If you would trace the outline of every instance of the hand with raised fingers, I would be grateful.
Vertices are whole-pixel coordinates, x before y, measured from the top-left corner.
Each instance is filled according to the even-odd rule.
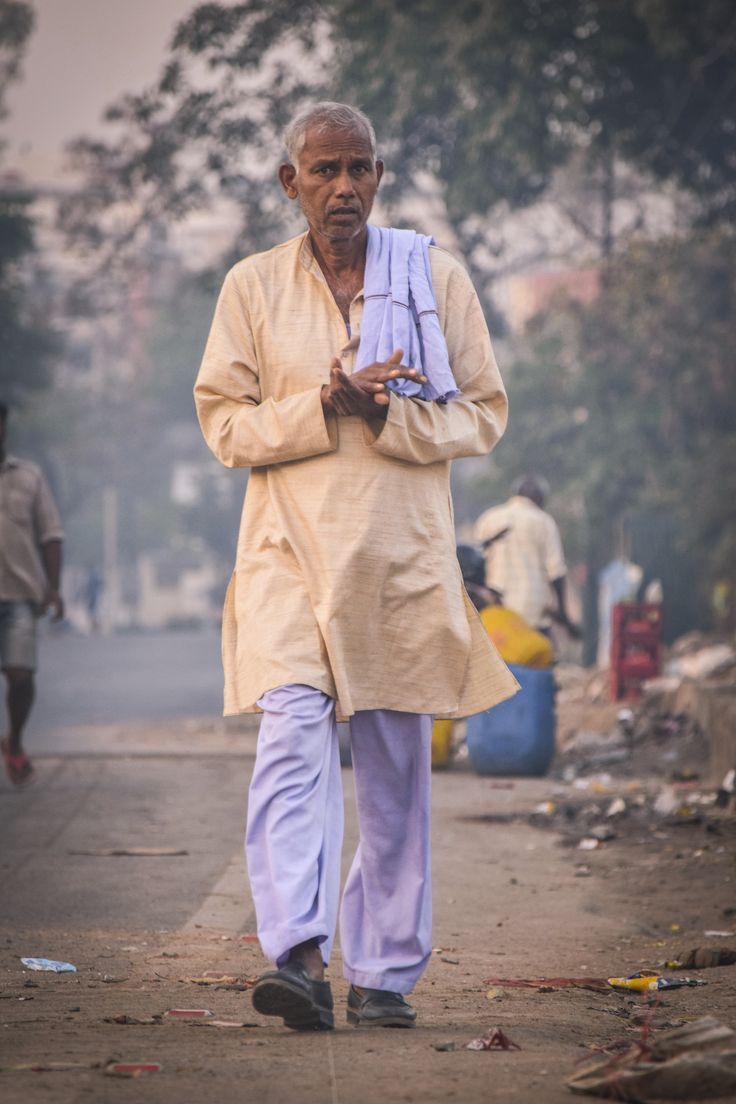
[[[414,380],[419,383],[426,383],[426,377],[417,370],[400,365],[404,350],[396,349],[386,362],[376,362],[350,375],[346,374],[337,358],[333,359],[330,371],[330,383],[322,387],[322,401],[324,412],[342,416],[360,416],[366,418],[386,417],[390,394],[386,385],[390,380],[401,378]]]

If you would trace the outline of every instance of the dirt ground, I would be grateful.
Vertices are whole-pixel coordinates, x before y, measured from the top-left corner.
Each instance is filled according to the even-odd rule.
[[[629,993],[548,987],[519,990],[489,979],[624,975],[671,959],[694,946],[736,946],[736,938],[705,937],[704,931],[736,929],[736,822],[729,816],[652,821],[642,815],[618,820],[615,838],[591,851],[578,850],[574,813],[563,824],[534,810],[549,799],[558,807],[590,800],[590,795],[557,780],[496,780],[478,777],[465,768],[434,775],[435,954],[413,997],[420,1021],[416,1030],[355,1030],[344,1022],[346,987],[337,954],[329,968],[337,1005],[335,1033],[298,1035],[253,1012],[247,991],[196,985],[188,979],[210,972],[249,980],[265,966],[253,934],[253,915],[236,855],[224,874],[220,862],[189,920],[164,931],[146,926],[147,896],[155,896],[162,865],[177,862],[185,881],[188,859],[97,857],[85,877],[131,885],[114,924],[91,930],[85,920],[85,883],[78,892],[78,923],[38,925],[31,906],[24,923],[0,929],[0,1095],[5,1104],[53,1102],[192,1104],[207,1097],[221,1104],[379,1104],[405,1102],[552,1104],[573,1099],[563,1080],[591,1050],[619,1038],[638,1038],[647,1019],[657,1028],[709,1013],[736,1027],[736,966],[687,972],[708,984],[662,994],[659,1001]],[[202,769],[247,772],[252,759],[248,747],[228,752],[199,742]],[[522,1049],[476,1053],[463,1045],[497,1025]],[[21,967],[20,955],[42,955],[75,963],[77,974],[33,973]],[[111,1061],[160,1062],[161,1071],[127,1079],[104,1074]],[[186,759],[163,744],[157,761],[174,793]],[[237,1028],[164,1017],[173,1008],[205,1008]],[[347,858],[356,839],[350,772],[346,770]],[[631,798],[631,779],[610,780],[596,798],[606,804],[619,794]],[[66,825],[57,832],[53,860],[57,874],[69,863]],[[87,803],[81,816],[91,840],[106,808]],[[98,761],[80,754],[75,761],[75,779],[83,786]],[[18,907],[26,885],[4,879],[4,902]],[[4,807],[17,817],[25,795],[3,793]],[[72,1062],[75,1068],[45,1072],[12,1067]],[[51,758],[39,764],[40,786],[59,765]],[[658,792],[662,780],[641,779],[639,793]],[[136,797],[138,814],[145,815],[147,796]],[[141,1024],[114,1021],[123,1016],[154,1021]],[[200,794],[199,811],[217,823]],[[189,799],[182,801],[181,818],[192,812]]]

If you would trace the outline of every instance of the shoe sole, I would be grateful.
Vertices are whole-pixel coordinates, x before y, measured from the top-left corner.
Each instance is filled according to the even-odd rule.
[[[399,1028],[413,1028],[417,1025],[415,1020],[410,1020],[405,1017],[395,1016],[389,1016],[366,1019],[362,1017],[358,1014],[349,1010],[347,1013],[347,1020],[349,1024],[358,1027],[376,1027]]]
[[[318,1005],[299,987],[280,979],[265,979],[257,984],[252,991],[252,1003],[256,1011],[267,1016],[280,1016],[284,1021],[285,1026],[293,1030],[308,1031],[334,1030],[334,1016],[333,1012]]]

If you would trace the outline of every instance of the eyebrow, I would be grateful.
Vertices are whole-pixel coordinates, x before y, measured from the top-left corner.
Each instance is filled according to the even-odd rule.
[[[322,158],[315,162],[311,167],[314,169],[325,167],[336,167],[339,163],[339,159],[334,159]],[[350,167],[358,165],[370,167],[373,163],[371,159],[366,157],[355,157],[350,159]]]

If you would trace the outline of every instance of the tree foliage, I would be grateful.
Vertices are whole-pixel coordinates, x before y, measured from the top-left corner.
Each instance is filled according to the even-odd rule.
[[[505,494],[507,477],[529,467],[551,472],[562,491],[556,503],[579,547],[610,548],[610,531],[622,516],[641,508],[666,508],[678,516],[689,539],[710,550],[708,572],[717,573],[734,553],[734,537],[724,506],[735,476],[728,457],[733,443],[724,415],[734,413],[724,392],[733,302],[732,236],[723,227],[736,208],[736,18],[729,0],[480,0],[372,0],[247,0],[236,4],[202,3],[177,27],[163,74],[154,86],[122,99],[109,110],[110,138],[78,141],[74,149],[87,184],[63,206],[62,217],[71,238],[88,251],[95,280],[137,262],[151,222],[171,223],[202,207],[226,200],[235,214],[231,256],[272,245],[288,230],[289,211],[273,181],[281,130],[298,106],[324,97],[355,101],[373,116],[390,167],[381,193],[390,204],[411,203],[421,178],[430,177],[461,247],[479,275],[479,251],[500,211],[528,206],[548,194],[561,169],[574,164],[599,204],[598,252],[610,260],[599,301],[588,307],[560,302],[537,321],[507,370],[513,427],[496,456],[497,490]],[[652,244],[615,242],[611,215],[624,166],[687,195],[695,234]]]
[[[517,208],[542,196],[558,168],[583,153],[590,175],[599,178],[604,222],[615,194],[614,170],[617,158],[695,195],[702,219],[723,218],[734,210],[736,155],[736,20],[729,0],[591,0],[424,0],[359,2],[355,0],[246,0],[240,4],[204,3],[178,26],[164,72],[155,87],[125,97],[107,112],[116,136],[107,142],[80,140],[74,149],[89,184],[65,209],[66,227],[95,247],[114,230],[122,240],[134,240],[142,217],[176,219],[222,195],[232,199],[243,211],[248,248],[255,249],[277,232],[284,219],[284,205],[263,180],[278,156],[278,135],[296,106],[323,96],[340,96],[361,104],[373,115],[395,171],[386,183],[386,198],[412,192],[418,172],[435,174],[451,222],[467,248],[480,232],[471,219],[487,215],[501,200]],[[603,252],[610,252],[610,225],[601,227]]]
[[[734,209],[736,155],[736,18],[729,0],[707,0],[698,6],[683,0],[462,0],[448,6],[438,0],[408,0],[400,5],[384,0],[367,5],[356,0],[339,0],[339,28],[348,45],[340,76],[343,87],[357,96],[387,126],[408,169],[422,165],[429,154],[447,187],[448,205],[456,219],[487,211],[502,197],[516,206],[535,200],[548,184],[553,170],[578,149],[586,149],[592,168],[614,156],[697,194],[704,215],[713,216]]]
[[[0,188],[0,394],[7,400],[16,400],[49,383],[50,358],[57,345],[44,315],[44,304],[40,286],[32,296],[29,286],[33,269],[34,235],[29,209],[33,196],[14,182]],[[33,28],[33,13],[30,5],[20,0],[0,0],[0,120],[7,114],[5,99],[8,85],[18,76],[23,52]]]
[[[8,87],[18,76],[23,52],[32,31],[34,23],[34,17],[31,5],[23,0],[0,0],[0,119],[7,114],[5,99]]]
[[[690,236],[634,246],[614,261],[600,297],[589,307],[561,300],[533,322],[508,378],[514,429],[497,454],[499,492],[519,472],[530,469],[548,472],[556,489],[555,510],[565,519],[580,552],[591,539],[601,556],[615,547],[614,527],[622,520],[645,511],[677,518],[682,550],[696,554],[704,572],[699,583],[712,584],[719,576],[733,580],[736,557],[736,376],[733,351],[736,346],[736,274],[733,263],[735,237],[730,229],[713,229]]]

